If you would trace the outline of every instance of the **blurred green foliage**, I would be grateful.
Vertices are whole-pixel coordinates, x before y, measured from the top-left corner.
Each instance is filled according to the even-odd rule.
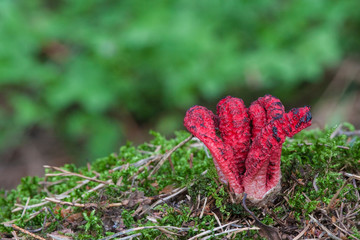
[[[125,131],[127,121],[156,126],[158,130],[167,133],[180,128],[184,112],[189,106],[216,99],[230,93],[245,94],[250,89],[285,89],[290,93],[304,81],[314,81],[322,74],[323,68],[337,63],[346,55],[360,50],[360,16],[358,12],[360,5],[358,0],[339,1],[309,0],[287,1],[275,0],[233,1],[204,0],[156,1],[124,0],[120,1],[80,0],[75,1],[63,0],[1,0],[0,5],[0,103],[2,107],[0,111],[0,145],[4,147],[18,143],[25,131],[34,125],[53,130],[71,145],[78,147],[76,143],[85,142],[83,152],[93,159],[115,150]]]

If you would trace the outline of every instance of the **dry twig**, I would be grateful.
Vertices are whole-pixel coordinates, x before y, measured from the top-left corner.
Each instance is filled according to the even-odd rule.
[[[189,141],[192,139],[193,135],[190,135],[190,136],[181,142],[176,146],[172,149],[163,155],[163,156],[160,160],[158,164],[157,164],[149,175],[148,178],[149,178],[158,171],[163,164],[169,157],[172,153]]]
[[[152,209],[156,206],[162,203],[164,203],[170,199],[180,194],[181,193],[185,192],[187,189],[187,187],[185,187],[181,189],[175,189],[179,191],[177,191],[173,194],[169,196],[162,199],[160,199],[153,204],[148,208],[139,214],[139,216],[141,216],[146,213],[151,209]]]
[[[201,233],[187,240],[191,240],[196,239],[200,237],[211,233],[223,228],[224,227],[228,226],[237,222],[239,221],[237,220],[232,222],[231,222],[221,226],[222,227],[217,227],[211,230],[208,230]]]
[[[82,204],[70,202],[62,201],[57,199],[51,198],[46,197],[45,200],[47,200],[47,201],[62,205],[72,206],[77,207],[86,208],[93,207],[97,208],[98,206],[98,204],[94,203],[90,203]]]
[[[11,232],[15,239],[15,240],[19,240],[18,235],[17,237],[16,231],[13,231]]]
[[[292,239],[294,240],[298,240],[306,233],[310,226],[310,224],[309,224],[294,238]]]
[[[44,201],[44,202],[32,205],[29,205],[25,207],[25,206],[17,204],[14,205],[19,207],[14,209],[13,208],[12,212],[15,212],[23,210],[24,208],[29,209],[30,209],[43,206],[49,203],[48,201]]]
[[[337,240],[341,240],[341,238],[336,237],[330,230],[323,225],[316,219],[311,215],[309,215],[309,216],[313,222],[314,222],[319,226],[327,233],[330,238]]]
[[[62,169],[58,167],[45,165],[42,167],[47,168],[57,171],[59,171],[62,173],[49,173],[44,175],[47,176],[74,176],[86,179],[92,181],[108,185],[109,183],[106,181],[102,181],[92,177],[88,177],[81,174],[75,173]]]
[[[226,234],[231,234],[229,233],[235,234],[239,232],[254,230],[260,230],[260,228],[256,227],[246,227],[244,228],[240,228],[232,229],[225,231],[209,236],[202,238],[202,240],[205,240],[215,236],[215,237]]]
[[[360,176],[358,175],[348,173],[344,173],[344,175],[350,178],[353,178],[360,181]]]
[[[127,233],[141,230],[146,229],[154,229],[166,228],[181,231],[187,231],[191,229],[189,228],[182,228],[170,226],[145,226],[143,227],[138,227],[130,229],[125,230],[114,234],[110,236],[100,239],[101,240],[107,240],[115,238],[122,235],[127,234]]]
[[[328,210],[333,207],[334,204],[336,200],[340,193],[348,183],[349,179],[347,179],[334,195],[330,201],[327,207],[327,211]]]
[[[25,205],[22,213],[20,218],[24,218],[22,217],[24,216],[27,209],[28,203],[29,205],[30,197],[28,197]]]
[[[24,229],[17,226],[18,225],[12,224],[12,227],[17,230],[20,231],[25,234],[37,239],[42,240],[47,240],[39,236]]]
[[[203,216],[206,205],[207,201],[207,196],[204,201],[204,203],[200,216],[200,220]]]
[[[316,184],[316,180],[319,174],[320,173],[316,173],[316,174],[313,181],[313,186],[316,192],[318,192],[319,191],[317,185]]]
[[[126,169],[130,166],[135,167],[139,167],[146,164],[150,162],[156,161],[161,158],[162,155],[158,155],[158,154],[140,160],[134,163],[130,164],[125,164],[114,168],[110,171],[116,171]]]
[[[223,231],[221,222],[220,221],[220,220],[217,215],[213,212],[212,212],[218,224],[221,228],[222,232]]]
[[[134,234],[126,237],[120,238],[117,240],[122,240],[133,239],[133,238],[141,236],[141,233],[136,233],[138,234]]]

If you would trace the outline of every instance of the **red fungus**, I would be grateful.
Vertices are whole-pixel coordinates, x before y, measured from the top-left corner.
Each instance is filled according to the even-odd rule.
[[[229,184],[231,190],[236,194],[247,193],[249,199],[255,202],[259,202],[278,189],[281,175],[280,166],[281,149],[286,137],[291,137],[298,132],[311,125],[311,115],[309,107],[297,108],[285,113],[284,108],[280,100],[270,95],[266,95],[252,103],[248,110],[241,99],[228,96],[220,101],[217,106],[217,116],[203,106],[194,106],[187,111],[184,121],[185,127],[195,136],[206,145],[212,154],[215,166],[217,169],[220,180]],[[217,128],[220,133],[220,137],[216,135]]]
[[[250,121],[248,115],[248,111],[245,106],[241,99],[235,98],[228,96],[219,102],[217,106],[217,111],[219,118],[218,122],[219,126],[218,126],[221,137],[225,143],[233,149],[234,157],[232,161],[234,167],[237,175],[240,177],[244,174],[245,170],[245,161],[250,145]]]
[[[216,122],[215,115],[209,110],[204,107],[200,106],[195,106],[188,110],[185,117],[184,122],[185,127],[195,136],[204,143],[211,153],[212,154],[215,166],[217,169],[220,180],[228,183],[235,193],[239,194],[243,192],[243,187],[239,183],[238,179],[240,175],[237,175],[235,169],[237,168],[233,165],[234,161],[234,156],[233,149],[229,145],[225,144],[223,140],[216,135]]]

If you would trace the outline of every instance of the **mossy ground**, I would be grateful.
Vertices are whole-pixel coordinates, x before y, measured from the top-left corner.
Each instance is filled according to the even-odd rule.
[[[66,165],[61,168],[46,167],[44,177],[25,177],[15,190],[0,192],[0,235],[2,239],[13,238],[13,234],[23,238],[68,239],[118,239],[130,236],[140,239],[187,239],[197,236],[204,239],[262,239],[267,236],[263,229],[245,209],[241,204],[232,201],[226,187],[219,183],[211,158],[207,154],[203,145],[194,139],[175,149],[173,148],[190,136],[188,132],[177,132],[175,138],[167,140],[159,134],[153,132],[154,138],[151,142],[135,147],[130,143],[120,148],[120,152],[95,161],[91,164],[79,168],[72,164]],[[248,207],[263,224],[274,227],[284,239],[303,238],[327,239],[332,236],[342,239],[360,239],[359,195],[360,165],[360,141],[351,125],[345,124],[340,128],[331,128],[323,130],[305,130],[284,143],[282,154],[282,191],[273,202],[264,207]],[[332,133],[340,129],[340,135]]]

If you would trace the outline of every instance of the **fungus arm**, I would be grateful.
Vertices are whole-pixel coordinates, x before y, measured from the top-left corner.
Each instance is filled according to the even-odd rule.
[[[222,139],[217,136],[216,133],[215,115],[209,110],[204,107],[200,106],[194,106],[188,110],[184,119],[184,124],[187,129],[195,136],[207,146],[213,157],[214,163],[217,168],[218,173],[219,177],[226,180],[234,192],[239,194],[243,192],[243,189],[238,180],[238,176],[236,173],[236,169],[233,165],[233,159],[234,157],[232,148],[223,142]]]
[[[245,173],[245,160],[247,156],[249,150],[250,144],[250,122],[247,109],[241,99],[228,96],[220,101],[217,106],[217,111],[219,118],[219,129],[221,137],[225,144],[229,145],[233,150],[234,156],[232,165],[236,167],[236,173],[240,178],[240,183],[242,175]]]
[[[281,147],[287,136],[290,137],[305,128],[311,125],[311,115],[309,107],[302,107],[304,108],[292,109],[289,113],[285,113],[282,118],[274,118],[263,127],[259,133],[254,139],[245,163],[246,165],[246,171],[243,180],[244,191],[251,197],[257,199],[262,199],[268,191],[276,187],[280,179],[280,163]]]

